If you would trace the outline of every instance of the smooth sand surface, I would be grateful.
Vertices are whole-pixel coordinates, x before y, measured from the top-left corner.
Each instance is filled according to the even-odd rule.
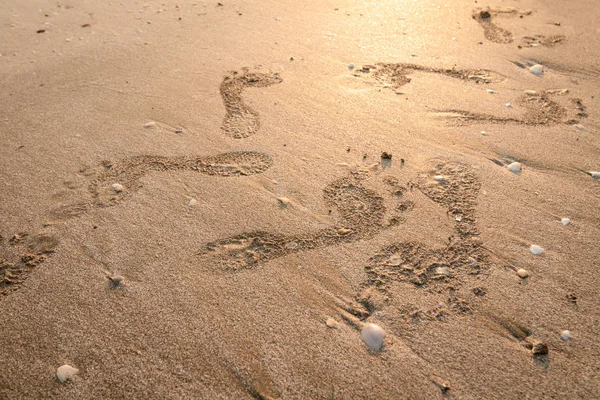
[[[595,0],[385,1],[86,1],[56,2],[12,0],[0,3],[0,309],[0,398],[115,399],[600,399],[600,260],[600,182],[587,173],[600,170],[599,110],[600,7]],[[360,336],[364,323],[378,324],[386,333],[381,351],[370,350]],[[56,369],[67,363],[80,371],[64,384],[56,380]],[[541,78],[528,71],[536,63],[545,67]],[[532,243],[545,249],[539,256],[530,253]],[[571,341],[560,340],[563,330],[571,331]],[[520,174],[506,167],[520,161]]]

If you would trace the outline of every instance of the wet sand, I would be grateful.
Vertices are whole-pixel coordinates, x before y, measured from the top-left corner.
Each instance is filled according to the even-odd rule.
[[[600,8],[592,1],[449,1],[438,4],[413,1],[353,2],[127,2],[10,2],[0,5],[0,105],[0,306],[0,398],[399,399],[592,399],[600,397],[600,353],[596,341],[600,320],[599,293],[600,181],[590,174],[600,170],[598,99],[599,84]],[[386,333],[381,350],[369,349],[360,332],[367,322],[380,326]],[[56,369],[67,364],[79,372],[59,383]],[[543,65],[543,76],[532,74],[531,66]],[[545,250],[533,255],[532,244]]]

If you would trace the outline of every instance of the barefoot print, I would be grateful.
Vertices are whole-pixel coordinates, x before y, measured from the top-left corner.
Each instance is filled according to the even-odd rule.
[[[461,298],[458,289],[463,282],[475,279],[488,265],[487,255],[481,249],[482,244],[476,225],[475,210],[476,198],[480,189],[480,182],[468,166],[462,164],[441,162],[436,165],[434,170],[420,177],[418,187],[430,199],[445,206],[448,214],[455,223],[454,232],[444,248],[434,248],[412,241],[393,244],[378,251],[369,261],[365,269],[368,279],[361,294],[356,299],[370,314],[385,303],[386,297],[402,295],[391,291],[391,282],[405,282],[425,291],[430,295],[439,297],[438,307],[431,309],[423,309],[416,305],[411,309],[405,311],[405,317],[413,319],[422,317],[442,319],[448,315],[467,313],[471,311],[471,307],[467,299]]]
[[[403,198],[406,187],[399,184],[395,177],[386,177],[385,182],[391,187],[389,195],[395,205],[393,210],[388,212],[384,203],[384,198],[364,186],[362,182],[370,177],[366,170],[353,170],[348,177],[341,178],[324,187],[323,194],[325,204],[336,209],[339,215],[338,222],[335,227],[320,230],[312,234],[288,236],[259,231],[244,233],[228,238],[205,244],[199,252],[200,257],[208,260],[222,269],[236,270],[254,267],[261,263],[290,254],[345,242],[351,242],[367,238],[401,222],[402,214],[412,209],[412,202]]]
[[[260,121],[259,114],[243,102],[242,95],[243,90],[248,87],[267,87],[281,82],[282,80],[277,73],[268,73],[248,72],[248,69],[243,69],[241,74],[235,71],[231,72],[226,76],[221,84],[220,89],[221,96],[226,109],[226,115],[223,121],[221,128],[226,135],[236,139],[246,138],[255,134],[260,129]]]
[[[9,239],[6,239],[0,234],[0,295],[7,295],[12,291],[18,289],[24,282],[30,273],[50,255],[54,252],[59,243],[56,236],[47,232],[41,232],[31,236],[26,233],[20,233],[12,235]]]
[[[471,17],[480,24],[484,30],[484,35],[486,39],[494,43],[507,44],[514,42],[513,34],[509,31],[497,25],[496,21],[500,18],[521,17],[532,15],[532,11],[519,11],[513,8],[497,9],[493,9],[488,7],[484,9],[479,8],[474,10]],[[520,47],[533,47],[542,46],[551,47],[563,42],[565,39],[565,35],[554,35],[550,36],[538,35],[526,36],[522,38]]]

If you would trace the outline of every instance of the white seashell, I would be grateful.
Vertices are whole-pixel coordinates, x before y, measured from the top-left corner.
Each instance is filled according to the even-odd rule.
[[[445,177],[442,175],[436,175],[435,177],[434,175],[434,180],[437,180],[435,181],[441,182],[445,181]]]
[[[531,73],[539,77],[543,76],[544,71],[544,67],[542,65],[536,64],[529,68],[530,73]]]
[[[122,185],[118,183],[115,183],[111,186],[114,191],[118,193],[122,192],[124,189],[123,185]]]
[[[530,250],[530,252],[534,255],[539,255],[543,253],[544,251],[545,250],[541,247],[537,245],[531,245]]]
[[[188,206],[192,207],[190,206],[193,206],[197,205],[197,203],[198,203],[196,199],[193,198],[189,201]]]
[[[512,108],[512,105],[509,103],[507,103],[505,104],[506,108]]]
[[[355,67],[356,66],[352,63],[349,63],[348,66],[348,68],[350,71],[354,69]]]
[[[590,171],[589,173],[592,177],[592,178],[596,179],[600,179],[600,172],[594,171]]]
[[[572,125],[579,130],[583,130],[586,128],[583,125],[579,124],[574,124],[576,125]]]
[[[560,337],[563,341],[567,341],[571,339],[571,332],[569,330],[565,330],[560,333]]]
[[[71,379],[73,376],[79,372],[79,370],[69,365],[66,364],[59,367],[56,372],[56,376],[59,382],[64,382],[67,380]]]
[[[496,92],[494,90],[490,89],[486,89],[487,93],[493,94]]]
[[[330,328],[337,328],[338,326],[338,322],[336,320],[332,318],[328,318],[326,321],[326,325]]]
[[[364,341],[368,347],[374,350],[380,350],[383,345],[383,342],[385,338],[385,331],[379,326],[375,324],[371,323],[366,323],[362,328],[361,332],[361,336]]]
[[[507,167],[508,170],[514,173],[520,173],[522,169],[522,167],[521,163],[518,162],[514,162],[510,164]]]
[[[570,224],[571,220],[568,218],[562,218],[561,221],[561,223],[565,226]]]
[[[156,126],[156,122],[152,121],[150,121],[148,122],[143,125],[145,129],[146,128],[151,128]]]
[[[529,275],[528,271],[522,268],[519,268],[516,272],[516,273],[519,277],[524,279],[525,278],[529,277]]]

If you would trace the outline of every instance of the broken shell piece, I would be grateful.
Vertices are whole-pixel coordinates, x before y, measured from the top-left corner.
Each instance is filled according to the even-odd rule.
[[[545,250],[541,247],[537,245],[531,245],[530,250],[530,252],[534,255],[539,255],[543,253],[544,251]]]
[[[574,124],[576,125],[572,125],[579,130],[583,130],[586,128],[583,125],[579,124]]]
[[[590,171],[589,174],[595,179],[600,179],[600,172],[594,171]]]
[[[522,268],[519,268],[516,272],[516,273],[519,277],[524,279],[528,277],[529,277],[529,275],[528,271]]]
[[[514,173],[520,173],[522,169],[522,167],[521,163],[517,162],[513,162],[507,166],[508,170]]]
[[[365,343],[368,347],[374,350],[380,350],[383,344],[385,337],[385,331],[379,326],[375,324],[371,323],[366,323],[362,328],[361,332],[361,336]]]
[[[563,218],[562,217],[561,222],[564,226],[569,225],[571,221],[570,220],[569,218]]]
[[[107,275],[108,283],[110,287],[114,289],[118,288],[122,286],[124,282],[124,277],[120,275],[116,274],[112,273],[114,274]]]
[[[494,90],[490,89],[486,89],[486,92],[490,94],[494,94],[495,92]]]
[[[188,204],[188,206],[194,206],[198,204],[196,203],[198,203],[196,199],[192,198],[192,200],[191,198]]]
[[[544,71],[544,67],[543,66],[539,64],[535,64],[529,68],[530,73],[531,73],[539,77],[543,76]]]
[[[338,324],[338,323],[335,319],[331,318],[328,318],[326,321],[326,325],[330,328],[337,328]]]
[[[435,181],[441,182],[445,181],[445,177],[442,175],[436,175],[435,177],[434,175],[434,180],[437,180]]]
[[[290,202],[290,200],[288,198],[284,197],[280,197],[277,199],[283,207],[286,207]]]
[[[65,382],[65,381],[70,379],[76,374],[80,371],[79,370],[69,365],[66,364],[59,367],[56,372],[56,376],[58,381],[61,382]]]
[[[122,185],[118,183],[113,183],[111,187],[117,193],[119,193],[123,191],[124,189],[123,185]]]
[[[565,330],[560,333],[560,337],[563,341],[567,341],[571,339],[571,332],[569,330]]]

